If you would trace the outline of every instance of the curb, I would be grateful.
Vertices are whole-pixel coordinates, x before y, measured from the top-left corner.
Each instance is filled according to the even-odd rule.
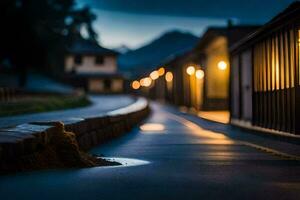
[[[234,128],[241,129],[251,134],[267,138],[269,138],[286,142],[293,144],[300,145],[300,135],[297,135],[279,131],[275,130],[268,129],[256,126],[246,123],[242,123],[236,120],[230,120],[229,123],[224,123],[213,120],[212,119],[204,118],[200,116],[199,115],[189,111],[184,111],[184,112],[179,110],[179,112],[190,114],[208,122],[216,123],[230,126]]]
[[[143,98],[138,98],[136,102],[126,107],[109,112],[105,115],[82,119],[74,119],[66,121],[62,121],[63,127],[62,127],[65,131],[74,133],[80,150],[87,150],[99,144],[103,143],[120,136],[129,131],[137,124],[147,117],[150,111],[149,104],[147,100]],[[31,163],[38,162],[35,155],[39,153],[49,145],[55,143],[54,135],[60,132],[58,127],[53,124],[60,122],[33,122],[31,123],[19,125],[13,128],[5,129],[0,130],[0,172],[9,165],[13,166],[15,162],[18,165],[25,160],[25,163],[29,162]],[[26,166],[17,166],[18,169],[26,168]]]
[[[241,123],[234,120],[231,120],[230,125],[233,127],[241,129],[246,131],[252,134],[260,136],[274,139],[286,142],[293,144],[300,145],[300,136],[288,133],[275,130],[268,129],[256,126],[250,125],[252,124]]]

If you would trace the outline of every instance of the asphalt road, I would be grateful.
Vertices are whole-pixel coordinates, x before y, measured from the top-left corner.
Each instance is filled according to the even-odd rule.
[[[268,151],[249,142],[233,139],[228,135],[205,129],[205,122],[194,123],[175,111],[171,111],[163,106],[154,103],[152,116],[144,122],[143,130],[137,128],[125,136],[107,144],[94,148],[91,152],[95,154],[103,154],[108,157],[133,158],[148,162],[141,165],[126,167],[99,167],[87,169],[58,170],[22,173],[0,177],[0,191],[1,199],[73,199],[95,199],[99,200],[128,199],[132,200],[139,199],[185,199],[272,199],[300,199],[300,162],[288,158],[277,152]]]
[[[72,119],[77,118],[84,118],[97,116],[102,115],[109,111],[110,111],[127,106],[131,104],[135,101],[132,97],[124,95],[92,95],[89,97],[92,102],[92,105],[85,107],[78,108],[65,110],[54,111],[41,113],[28,114],[20,115],[9,117],[0,117],[0,128],[10,127],[25,123],[31,122],[44,121],[60,121]]]

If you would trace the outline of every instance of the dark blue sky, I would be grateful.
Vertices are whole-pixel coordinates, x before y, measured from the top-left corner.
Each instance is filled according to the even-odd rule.
[[[261,24],[267,21],[295,0],[77,0],[80,5],[88,4],[98,16],[97,21],[93,24],[100,37],[100,41],[104,46],[113,48],[124,44],[132,48],[136,48],[150,41],[164,32],[173,29],[179,29],[191,32],[196,35],[200,36],[209,25],[225,25],[228,18],[233,18],[238,24]]]

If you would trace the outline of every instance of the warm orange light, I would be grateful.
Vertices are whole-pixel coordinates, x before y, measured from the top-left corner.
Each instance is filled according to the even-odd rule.
[[[193,75],[195,72],[195,67],[194,66],[190,66],[186,69],[186,73],[189,75]]]
[[[173,80],[173,73],[171,72],[167,72],[165,76],[165,80],[168,82],[172,82]]]
[[[202,111],[198,113],[198,116],[203,118],[206,119],[226,124],[230,122],[229,121],[230,116],[228,111]]]
[[[141,85],[140,86],[140,82],[135,80],[136,81],[133,81],[131,85],[134,90],[135,90],[139,89]]]
[[[152,79],[148,77],[146,77],[145,79],[144,77],[143,84],[144,87],[149,87],[151,85],[152,81]]]
[[[300,47],[300,30],[298,30],[298,43]]]
[[[158,131],[162,131],[165,130],[165,126],[163,124],[153,123],[146,123],[148,124],[144,124],[140,126],[140,130],[150,132],[156,131],[154,132]]]
[[[298,59],[298,63],[300,63],[300,50],[299,52],[300,46],[300,29],[298,29],[298,46],[299,44],[298,51],[298,55],[299,53],[298,57],[299,61]],[[300,76],[300,71],[298,68],[298,74],[299,72],[298,76]],[[298,83],[300,86],[300,80],[299,78],[299,83]]]
[[[204,77],[204,71],[202,70],[197,70],[196,73],[196,78],[199,79],[203,79]]]
[[[139,81],[141,86],[144,86],[145,78],[141,78],[143,79],[139,79],[141,80]]]
[[[224,61],[220,61],[218,64],[218,68],[221,70],[226,70],[227,66],[227,63]]]
[[[156,71],[151,72],[150,75],[151,79],[154,80],[158,79],[159,77],[159,72],[155,70]]]
[[[165,69],[166,68],[163,67],[159,68],[158,72],[159,76],[163,76],[165,73]]]

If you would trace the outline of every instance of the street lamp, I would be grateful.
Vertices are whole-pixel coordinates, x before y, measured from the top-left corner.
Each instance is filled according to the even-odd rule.
[[[200,69],[201,70],[197,70],[196,73],[196,78],[199,79],[199,80],[204,78],[204,71]]]
[[[165,69],[166,68],[163,67],[159,68],[158,72],[159,76],[163,76],[165,73]]]
[[[226,70],[227,66],[227,63],[225,61],[222,61],[218,62],[218,68],[223,71]]]
[[[194,66],[190,66],[186,69],[186,73],[191,76],[192,75],[195,73],[195,67]]]
[[[140,82],[135,80],[136,81],[133,81],[131,85],[134,90],[138,90],[139,89],[141,85],[140,86]]]
[[[145,83],[144,79],[146,78],[142,78],[142,80],[141,78],[139,82],[141,86],[144,86],[144,81]]]
[[[152,79],[148,77],[146,77],[145,79],[144,77],[143,86],[145,87],[149,87],[151,85],[152,81]]]
[[[172,82],[173,78],[173,73],[171,72],[167,72],[165,76],[165,80],[168,82]]]
[[[150,74],[150,78],[153,80],[155,80],[159,78],[159,72],[155,70],[156,71],[151,72]]]

